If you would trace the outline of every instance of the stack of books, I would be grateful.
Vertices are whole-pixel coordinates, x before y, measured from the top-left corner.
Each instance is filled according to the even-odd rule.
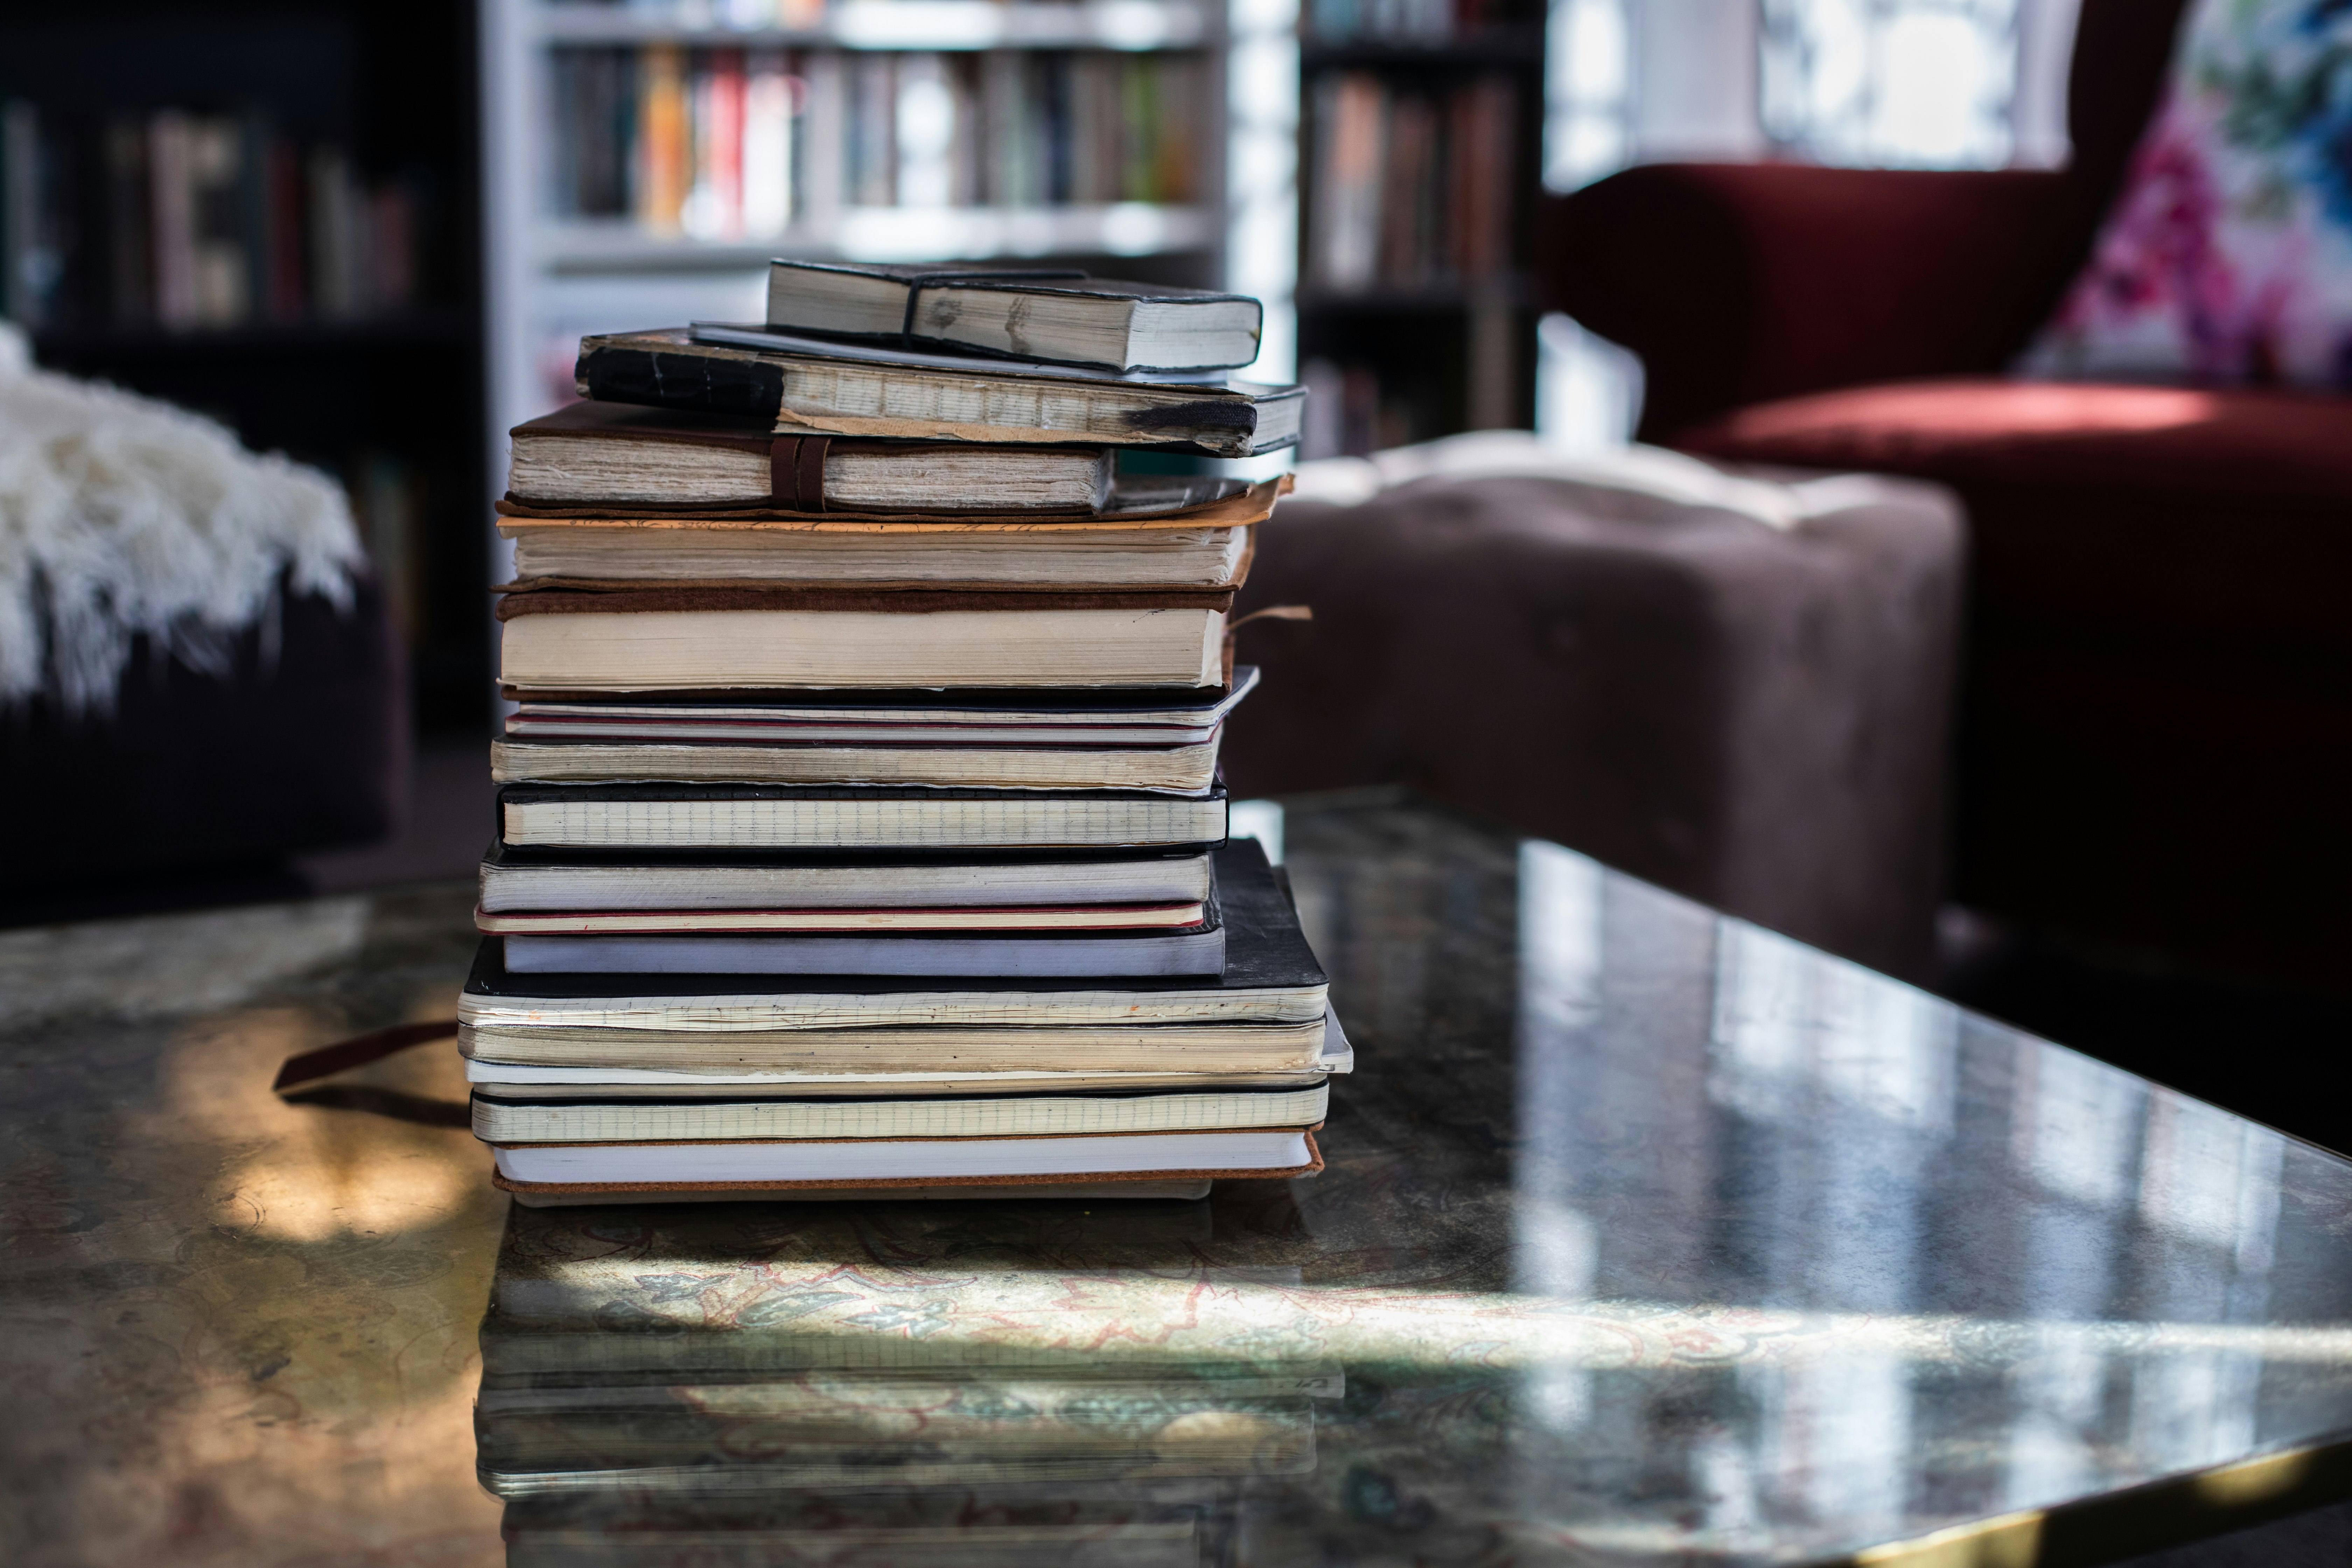
[[[580,404],[517,428],[501,525],[517,552],[500,602],[502,679],[514,708],[493,751],[499,834],[482,868],[481,950],[460,1007],[477,1133],[495,1147],[499,1184],[530,1204],[861,1194],[1197,1196],[1213,1177],[1313,1173],[1328,1075],[1350,1064],[1285,887],[1254,841],[1232,841],[1215,758],[1222,723],[1257,678],[1232,662],[1226,616],[1280,482],[1115,476],[1114,445],[1254,451],[1295,438],[1298,394],[1222,374],[1255,353],[1256,301],[1057,275],[776,263],[768,322],[585,342]]]

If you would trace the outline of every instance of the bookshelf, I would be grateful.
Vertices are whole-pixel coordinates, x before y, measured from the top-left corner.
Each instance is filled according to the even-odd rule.
[[[397,9],[341,0],[118,0],[100,14],[13,6],[0,26],[0,307],[29,332],[37,363],[174,401],[221,418],[254,448],[283,450],[343,479],[412,650],[416,720],[425,733],[477,729],[486,717],[481,423],[470,6],[462,0],[420,0]]]
[[[571,350],[580,334],[709,319],[758,321],[764,311],[764,262],[775,255],[853,260],[1045,259],[1152,281],[1218,287],[1226,279],[1226,25],[1224,1],[1170,0],[728,0],[619,4],[585,0],[483,0],[484,183],[490,343],[491,449],[503,450],[503,430],[569,395]]]
[[[1296,301],[1300,374],[1311,389],[1306,458],[1360,453],[1469,429],[1529,426],[1533,421],[1536,308],[1528,273],[1530,205],[1540,166],[1546,44],[1543,8],[1518,0],[1313,0],[1301,21],[1299,275]]]

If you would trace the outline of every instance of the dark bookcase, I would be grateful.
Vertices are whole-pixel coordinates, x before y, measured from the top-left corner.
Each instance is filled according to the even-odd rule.
[[[1528,276],[1530,205],[1540,171],[1545,27],[1541,5],[1513,0],[1309,0],[1301,21],[1300,273],[1297,296],[1300,374],[1312,389],[1307,458],[1365,452],[1469,429],[1532,425],[1536,312]]]
[[[478,730],[487,721],[489,684],[483,337],[480,268],[476,13],[467,0],[371,5],[353,0],[123,0],[94,7],[10,7],[0,19],[0,299],[45,367],[105,380],[215,416],[250,445],[318,465],[344,481],[410,648],[418,727],[428,733]]]

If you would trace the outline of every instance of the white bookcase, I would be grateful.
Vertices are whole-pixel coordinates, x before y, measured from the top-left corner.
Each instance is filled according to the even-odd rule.
[[[485,0],[481,7],[484,238],[492,476],[505,472],[505,429],[551,406],[568,380],[571,346],[582,333],[675,324],[696,319],[760,320],[767,258],[780,255],[864,260],[1057,258],[1176,283],[1243,287],[1271,296],[1266,374],[1289,374],[1288,259],[1253,258],[1267,229],[1292,225],[1286,124],[1295,123],[1295,105],[1227,105],[1234,43],[1294,50],[1295,8],[1285,0],[836,0],[828,6],[686,0],[666,5],[571,0]],[[1198,107],[1184,123],[1199,142],[1191,165],[1193,199],[1181,205],[1122,202],[1043,205],[859,205],[835,178],[803,178],[783,232],[760,241],[704,239],[652,231],[629,218],[562,216],[556,196],[556,55],[566,48],[788,49],[809,95],[830,91],[872,53],[937,58],[978,52],[1068,51],[1123,55],[1184,50],[1197,59]],[[823,134],[814,107],[800,117],[802,166],[836,154],[809,140]],[[1270,142],[1239,192],[1229,190],[1228,160],[1251,156],[1249,136]],[[730,26],[749,10],[763,14],[761,26]],[[800,16],[800,26],[775,26],[777,16]]]

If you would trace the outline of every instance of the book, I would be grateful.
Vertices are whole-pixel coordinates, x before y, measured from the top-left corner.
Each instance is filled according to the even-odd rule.
[[[1225,960],[1225,934],[1212,910],[1191,927],[1141,932],[1104,931],[931,932],[891,931],[863,933],[520,934],[504,936],[505,962],[509,974],[537,973],[983,977],[987,978],[1181,976],[1222,973]]]
[[[1261,679],[1257,666],[1236,666],[1229,688],[1213,694],[1172,694],[1156,701],[1117,691],[962,693],[952,702],[943,694],[827,692],[780,694],[764,703],[745,693],[665,694],[658,699],[581,694],[570,700],[543,694],[511,692],[517,710],[505,720],[505,734],[517,739],[590,738],[630,741],[760,739],[811,742],[887,742],[903,744],[1172,746],[1203,743]]]
[[[1049,790],[1104,788],[1204,796],[1214,783],[1219,742],[1212,738],[1181,746],[1055,744],[1034,746],[960,742],[924,744],[889,739],[863,744],[806,742],[789,739],[696,737],[679,740],[498,739],[491,745],[492,778],[497,783],[577,784],[654,781],[864,784]]]
[[[819,858],[736,852],[726,856],[631,849],[616,859],[590,859],[569,848],[552,852],[496,843],[480,864],[479,908],[492,914],[541,910],[709,910],[1108,905],[1172,907],[1205,900],[1210,885],[1209,856],[1197,850],[1064,852],[1048,856],[960,852],[952,861],[881,852],[853,852]]]
[[[562,1187],[621,1191],[667,1186],[784,1188],[883,1187],[911,1182],[1057,1180],[1104,1180],[1134,1175],[1171,1178],[1286,1177],[1314,1173],[1323,1163],[1310,1131],[1293,1128],[1200,1132],[903,1140],[492,1145],[499,1185],[509,1190]]]
[[[503,935],[607,935],[799,933],[835,934],[887,931],[1021,931],[1175,930],[1201,925],[1207,918],[1207,904],[1197,900],[1173,903],[898,908],[734,909],[491,912],[477,908],[476,925],[483,933]]]
[[[984,1074],[698,1075],[668,1070],[651,1074],[651,1081],[614,1081],[589,1068],[558,1068],[480,1061],[467,1064],[476,1093],[523,1097],[534,1103],[730,1102],[781,1097],[802,1100],[1008,1093],[1053,1094],[1098,1092],[1124,1094],[1155,1090],[1202,1093],[1231,1089],[1260,1090],[1309,1089],[1328,1081],[1329,1069],[1215,1072],[1171,1072],[1029,1069]]]
[[[802,1094],[832,1083],[871,1094],[878,1083],[919,1084],[937,1092],[999,1088],[1034,1079],[1064,1088],[1112,1075],[1136,1088],[1154,1077],[1256,1076],[1323,1072],[1327,1019],[1201,1018],[1200,1000],[1157,998],[1134,1023],[1108,1016],[1118,1005],[1102,993],[1081,1009],[1037,981],[1006,1005],[1018,1021],[988,1023],[989,997],[967,992],[933,1012],[862,1005],[854,993],[817,997],[820,1012],[850,1017],[846,1026],[824,1028],[793,1022],[806,1016],[750,994],[713,994],[719,1018],[786,1026],[701,1028],[698,1011],[663,997],[606,998],[644,1004],[586,1011],[593,999],[549,995],[572,976],[545,975],[509,983],[501,967],[500,984],[523,987],[560,1005],[551,1022],[536,1022],[499,999],[462,1002],[459,1046],[470,1082],[574,1087],[600,1093],[614,1085],[656,1086],[673,1093],[698,1085],[740,1093],[746,1085]],[[640,976],[638,991],[675,977]]]
[[[1412,288],[1452,282],[1495,283],[1508,276],[1517,219],[1514,171],[1520,154],[1518,87],[1507,73],[1485,72],[1435,90],[1365,69],[1318,72],[1310,89],[1312,134],[1306,202],[1309,216],[1303,269],[1309,287],[1342,293],[1381,286]]]
[[[762,1204],[797,1199],[830,1204],[881,1200],[898,1204],[1004,1200],[1029,1202],[1072,1200],[1093,1202],[1118,1199],[1125,1206],[1139,1201],[1192,1202],[1210,1195],[1214,1183],[1207,1178],[1157,1179],[1129,1177],[1112,1182],[1028,1180],[1017,1185],[968,1180],[952,1184],[898,1184],[886,1187],[841,1186],[803,1191],[782,1191],[757,1186],[718,1188],[675,1185],[656,1190],[634,1189],[620,1197],[600,1189],[572,1191],[559,1187],[511,1191],[514,1205],[524,1209],[592,1206],[608,1208],[618,1201],[633,1207],[647,1205]]]
[[[1189,482],[1129,482],[1114,487],[1103,510],[1088,520],[1008,520],[1001,515],[950,521],[897,515],[712,515],[708,511],[579,518],[499,502],[499,533],[515,542],[515,588],[617,588],[629,583],[701,583],[701,586],[771,583],[811,588],[856,582],[877,588],[1239,588],[1249,571],[1254,524],[1270,515],[1279,483],[1245,487],[1231,479]],[[1150,502],[1186,493],[1216,495],[1212,503],[1181,510],[1156,510]]]
[[[556,1062],[574,1028],[637,1036],[645,1064],[680,1054],[657,1036],[706,1037],[683,1047],[742,1057],[744,1031],[777,1036],[790,1056],[793,1037],[806,1031],[914,1031],[936,1027],[1026,1029],[1034,1037],[1057,1026],[1139,1026],[1161,1024],[1316,1025],[1315,1049],[1290,1062],[1266,1062],[1268,1068],[1305,1066],[1319,1053],[1328,984],[1264,856],[1255,840],[1243,840],[1214,853],[1218,900],[1226,935],[1226,963],[1216,975],[1135,980],[1115,987],[1079,978],[975,977],[948,986],[922,978],[877,978],[850,988],[827,976],[782,978],[761,989],[690,973],[613,975],[513,974],[503,961],[503,938],[485,937],[459,1001],[460,1027],[476,1030],[472,1054],[479,1055],[483,1028],[502,1030],[506,1060]],[[933,1062],[928,1066],[991,1071],[984,1061]],[[530,1049],[544,1035],[552,1051]],[[1039,1041],[1048,1050],[1067,1042]]]
[[[538,1098],[511,1089],[478,1090],[472,1097],[471,1119],[476,1136],[488,1142],[634,1142],[761,1139],[948,1138],[1304,1127],[1322,1122],[1328,1107],[1328,1083],[1304,1088],[1228,1088],[1193,1092],[988,1094],[877,1100],[782,1098],[593,1102]]]
[[[873,1099],[950,1094],[1309,1089],[1353,1069],[1354,1053],[1328,1002],[1316,1025],[1155,1025],[1138,1027],[1062,1026],[1041,1046],[1044,1031],[1020,1026],[874,1031],[904,1037],[887,1041],[841,1031],[739,1032],[730,1041],[763,1049],[800,1047],[803,1054],[779,1065],[705,1062],[691,1068],[693,1042],[669,1041],[679,1061],[653,1067],[499,1060],[499,1053],[544,1057],[552,1046],[582,1055],[647,1043],[647,1032],[574,1026],[463,1026],[460,1037],[467,1081],[478,1092],[525,1096],[536,1100],[738,1100],[751,1097]],[[1065,1058],[1059,1064],[972,1067],[930,1063],[902,1070],[817,1061],[815,1053],[841,1045],[881,1047],[877,1060],[910,1039],[913,1050],[943,1051],[952,1064],[958,1053],[1012,1047]],[[1080,1050],[1123,1053],[1144,1064],[1109,1067],[1069,1065]]]
[[[579,395],[602,401],[702,410],[768,420],[776,433],[942,441],[1102,444],[1241,458],[1289,447],[1298,440],[1305,389],[1231,379],[1169,384],[1006,363],[1002,365],[706,325],[583,337],[575,370]]]
[[[555,506],[710,507],[757,505],[807,512],[840,509],[893,511],[1097,512],[1108,499],[1113,478],[1108,447],[889,443],[777,437],[760,420],[694,411],[588,401],[526,422],[510,430],[509,497],[525,503]]]
[[[677,784],[674,784],[506,785],[497,795],[501,841],[511,847],[558,849],[965,850],[1125,847],[1215,844],[1226,837],[1226,800],[1221,788],[1201,798],[1122,791],[1049,792]]]
[[[1175,372],[1239,368],[1257,357],[1264,307],[1253,297],[1172,286],[1090,279],[1082,274],[1018,277],[919,264],[861,264],[780,259],[771,262],[766,323],[785,331],[879,339],[1012,358],[1108,369]]]
[[[649,691],[716,688],[1213,687],[1224,685],[1224,623],[1232,590],[985,592],[687,586],[600,592],[550,590],[509,593],[499,601],[500,678],[507,684],[551,690]]]

